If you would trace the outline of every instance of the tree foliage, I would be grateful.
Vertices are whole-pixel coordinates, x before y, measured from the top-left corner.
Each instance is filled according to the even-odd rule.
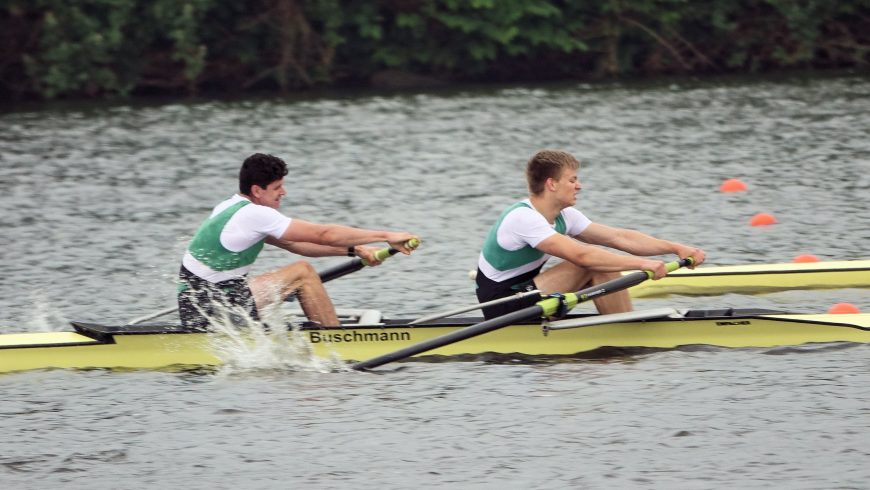
[[[748,72],[787,68],[866,67],[870,58],[870,0],[724,0],[713,2],[690,0],[376,0],[361,2],[341,0],[252,0],[244,3],[228,0],[4,0],[0,7],[0,93],[6,98],[126,95],[136,93],[194,93],[201,91],[291,90],[309,87],[363,83],[381,70],[392,69],[448,80],[531,80],[569,78],[581,79],[658,74]]]

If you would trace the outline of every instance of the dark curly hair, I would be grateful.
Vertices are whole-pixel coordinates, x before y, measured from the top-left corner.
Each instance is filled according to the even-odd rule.
[[[288,171],[286,164],[282,159],[268,154],[256,153],[246,158],[241,167],[239,175],[239,189],[242,195],[250,195],[252,186],[256,185],[263,188],[287,175]]]

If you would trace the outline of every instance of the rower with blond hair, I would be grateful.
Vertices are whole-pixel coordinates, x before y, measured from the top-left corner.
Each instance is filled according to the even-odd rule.
[[[700,248],[657,238],[635,230],[615,227],[593,222],[575,207],[581,186],[578,176],[579,162],[571,153],[555,150],[541,150],[527,162],[526,172],[529,194],[527,198],[508,207],[490,229],[479,256],[476,278],[478,300],[483,303],[525,291],[538,291],[543,295],[561,292],[571,292],[619,278],[623,270],[652,270],[654,280],[667,275],[664,261],[646,257],[673,254],[682,259],[691,257],[694,261],[690,268],[703,263],[706,254]],[[628,292],[624,290],[596,298],[594,302],[599,312],[605,314],[632,311],[632,305]],[[484,307],[485,318],[493,318],[530,305],[540,300],[540,295],[527,295],[517,300]],[[542,272],[543,265],[554,255],[564,261]],[[598,246],[608,247],[628,254],[614,253]]]

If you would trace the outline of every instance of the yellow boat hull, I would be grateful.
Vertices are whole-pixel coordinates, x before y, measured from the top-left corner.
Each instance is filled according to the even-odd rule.
[[[635,298],[666,296],[671,294],[686,295],[715,295],[729,293],[748,294],[771,292],[792,289],[820,289],[863,288],[870,287],[870,260],[853,260],[851,261],[833,261],[809,263],[789,263],[702,267],[694,269],[680,269],[672,272],[660,280],[646,281],[629,289],[630,294]]]
[[[705,345],[727,347],[767,347],[836,342],[870,343],[870,314],[746,314],[729,316],[648,319],[546,331],[540,324],[514,325],[430,351],[424,355],[450,356],[492,353],[532,356],[555,356],[574,355],[606,347],[636,347],[669,349],[689,345]],[[80,328],[75,332],[56,332],[9,334],[0,335],[0,373],[50,368],[113,368],[150,369],[177,366],[216,366],[222,362],[215,349],[218,336],[204,333],[181,333],[175,327],[137,326]],[[466,319],[437,324],[410,326],[398,322],[394,324],[326,329],[305,329],[287,334],[299,338],[318,357],[336,357],[346,361],[369,359],[443,335],[464,327],[480,319]]]

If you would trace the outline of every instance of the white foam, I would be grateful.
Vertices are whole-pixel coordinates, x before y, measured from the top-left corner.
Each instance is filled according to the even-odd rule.
[[[288,322],[297,323],[285,317],[280,307],[268,308],[261,312],[262,321],[255,320],[242,310],[220,311],[210,318],[211,325],[210,342],[215,355],[223,362],[219,373],[225,375],[261,370],[283,370],[324,372],[349,371],[349,367],[337,357],[323,358],[316,356],[308,339],[299,331],[297,326],[288,331],[285,326]]]
[[[30,292],[30,297],[31,307],[29,308],[30,316],[25,323],[28,325],[28,330],[42,332],[64,331],[69,329],[70,321],[57,310],[55,306],[56,302],[49,300],[43,289],[38,289]]]

